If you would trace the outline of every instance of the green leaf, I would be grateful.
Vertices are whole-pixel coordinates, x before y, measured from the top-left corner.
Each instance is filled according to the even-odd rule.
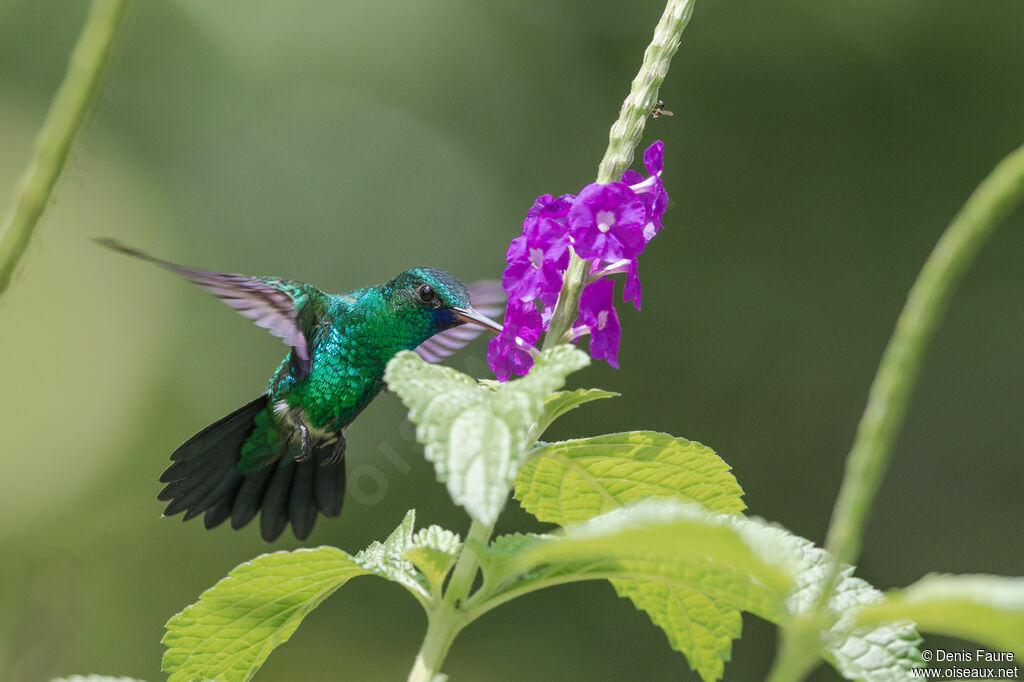
[[[541,520],[565,525],[582,521],[639,499],[655,496],[698,502],[711,511],[738,512],[743,510],[742,491],[726,463],[709,448],[699,443],[657,432],[636,431],[551,443],[533,451],[526,465],[522,467],[516,480],[515,496],[527,510]]]
[[[413,533],[415,526],[415,510],[409,510],[399,525],[384,542],[376,541],[360,552],[354,558],[355,562],[371,573],[403,585],[418,599],[425,604],[429,601],[428,585],[417,571],[412,563],[404,558],[404,553],[413,543]]]
[[[887,593],[885,601],[862,608],[858,620],[859,624],[873,624],[907,618],[915,621],[921,630],[974,641],[984,645],[993,651],[1012,652],[1016,660],[1024,659],[1024,578],[983,575],[948,575],[932,574],[906,588]]]
[[[538,419],[544,411],[544,399],[563,384],[568,374],[588,364],[589,356],[571,346],[563,345],[541,353],[527,376],[501,384],[497,389],[481,385],[470,377],[449,368],[430,364],[411,351],[399,353],[388,365],[384,380],[409,409],[409,417],[417,426],[417,438],[425,447],[425,457],[434,464],[439,481],[445,482],[454,501],[465,508],[473,518],[489,524],[494,521],[506,501],[510,485],[523,461]]]
[[[659,582],[646,579],[615,579],[612,583],[618,595],[629,598],[636,607],[646,612],[654,624],[663,630],[672,648],[683,653],[692,667],[707,682],[722,678],[725,665],[731,658],[732,640],[739,638],[742,632],[742,616],[740,610],[723,599],[712,598],[698,590],[669,581]]]
[[[564,525],[588,519],[626,504],[648,497],[664,497],[697,502],[716,512],[740,512],[743,508],[742,491],[726,463],[705,445],[659,432],[628,432],[548,444],[536,450],[517,476],[515,496],[525,508],[540,519]],[[664,631],[672,647],[683,653],[705,680],[717,679],[722,674],[724,662],[731,658],[731,640],[741,633],[740,611],[733,605],[682,585],[641,579],[612,579],[612,584],[620,596],[627,597]]]
[[[462,545],[459,535],[435,525],[433,525],[418,531],[412,540],[412,544],[402,555],[414,564],[427,579],[434,595],[439,596],[445,580],[456,560]]]
[[[706,446],[659,433],[633,432],[546,445],[536,450],[516,480],[516,496],[526,509],[542,520],[562,524],[583,520],[631,501],[652,496],[697,501],[715,511],[734,513],[743,509],[742,492],[725,463]],[[849,678],[877,682],[908,679],[909,670],[920,665],[917,633],[909,623],[854,627],[849,616],[842,617],[828,632],[825,655],[836,668]],[[809,542],[778,528],[767,527],[765,535],[778,534],[777,542],[787,544],[799,559],[798,587],[784,609],[770,600],[742,602],[704,592],[713,601],[702,613],[709,614],[705,627],[717,635],[706,640],[722,643],[727,633],[736,632],[734,614],[720,604],[749,611],[780,625],[793,613],[809,612],[824,579],[829,555]],[[672,646],[686,655],[692,666],[709,680],[717,668],[709,664],[711,648],[698,649],[686,643],[687,632],[672,623],[683,623],[682,614],[690,614],[685,605],[697,601],[687,593],[669,592],[663,582],[611,580],[619,595],[628,597],[665,631]],[[879,592],[847,570],[831,605],[838,613],[848,614],[860,606],[882,598]],[[712,607],[723,615],[715,629]],[[728,651],[719,647],[723,659],[727,661]]]
[[[536,541],[523,547],[510,565],[511,570],[531,570],[541,565],[574,562],[595,565],[601,573],[610,565],[628,567],[611,577],[642,578],[644,571],[651,570],[653,579],[665,579],[692,584],[713,596],[728,597],[730,601],[748,610],[752,608],[767,609],[762,600],[781,606],[789,594],[792,583],[788,568],[796,561],[787,544],[778,540],[773,528],[759,521],[735,515],[710,512],[695,505],[672,500],[651,499],[607,513],[580,524],[566,527],[560,536],[537,536]]]
[[[162,641],[168,648],[163,657],[162,670],[170,673],[169,682],[215,679],[230,682],[249,680],[273,649],[288,640],[305,616],[337,589],[351,579],[370,572],[346,553],[334,547],[317,547],[262,555],[233,569],[230,574],[200,596],[198,601],[170,619]]]
[[[487,548],[469,544],[479,554],[485,575],[486,609],[526,592],[561,583],[588,579],[609,578],[619,593],[644,609],[705,680],[718,680],[731,653],[731,641],[741,633],[740,607],[782,611],[792,583],[785,569],[790,559],[787,546],[765,532],[765,524],[730,514],[711,513],[692,504],[663,499],[644,502],[602,515],[552,536],[522,535],[500,536]]]
[[[880,602],[883,598],[882,593],[863,580],[853,576],[853,567],[844,567],[836,592],[829,601],[830,610],[839,618],[824,635],[824,657],[847,679],[865,682],[897,682],[918,679],[910,671],[924,666],[919,649],[920,638],[910,620],[900,620],[872,625],[860,625],[856,623],[857,614],[863,606]],[[828,576],[833,559],[828,553],[807,540],[777,527],[779,538],[790,544],[799,558],[800,570],[796,577],[796,587],[786,606],[789,614],[808,615],[813,612]],[[786,613],[753,610],[755,614],[782,626],[788,618]]]
[[[333,546],[265,554],[238,566],[225,578],[201,595],[198,601],[169,620],[163,642],[168,648],[163,657],[163,671],[170,673],[170,682],[200,679],[216,679],[231,682],[248,680],[262,664],[273,649],[288,640],[305,616],[348,580],[361,575],[373,574],[403,585],[424,605],[431,604],[433,579],[426,570],[422,575],[406,555],[418,549],[455,555],[459,545],[458,536],[433,525],[414,535],[415,511],[411,509],[385,541],[373,543],[353,557]]]
[[[591,401],[619,396],[620,394],[599,389],[578,389],[571,391],[560,391],[550,394],[544,401],[544,411],[538,420],[538,434],[543,434],[556,419],[584,404]]]

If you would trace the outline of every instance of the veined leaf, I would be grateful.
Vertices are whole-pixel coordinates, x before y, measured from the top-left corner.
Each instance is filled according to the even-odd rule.
[[[534,451],[517,476],[515,494],[525,508],[540,519],[564,525],[585,520],[643,498],[660,497],[699,502],[713,511],[740,512],[743,508],[742,491],[725,462],[703,444],[657,432],[628,432],[548,444]],[[682,653],[705,680],[719,679],[731,654],[731,640],[740,636],[742,623],[739,609],[732,603],[718,599],[680,583],[654,580],[616,578],[611,581],[618,594],[628,598],[665,632],[671,646]]]
[[[705,446],[661,433],[632,432],[546,445],[536,450],[516,480],[516,496],[526,509],[542,520],[563,524],[584,520],[628,502],[646,497],[665,497],[698,502],[718,512],[738,512],[743,509],[742,492],[725,463]],[[718,635],[705,637],[707,642],[719,642],[719,648],[693,646],[687,623],[693,605],[700,603],[695,596],[659,581],[612,579],[618,594],[629,597],[637,607],[645,610],[656,624],[664,630],[673,647],[681,651],[706,680],[720,673],[712,655],[717,650],[721,661],[728,660],[729,650],[721,644],[727,634],[739,632],[734,609],[747,610],[780,625],[790,614],[810,610],[826,576],[828,555],[810,542],[779,528],[766,526],[762,535],[777,535],[777,543],[788,544],[798,560],[797,587],[784,609],[771,600],[742,602],[701,592],[712,601],[701,611],[706,629]],[[850,614],[864,604],[879,600],[882,594],[846,570],[831,607],[843,615],[827,635],[826,656],[847,678],[876,682],[890,682],[909,679],[909,670],[921,666],[917,633],[909,622],[853,627]]]
[[[910,672],[924,665],[918,647],[920,638],[911,621],[896,619],[871,625],[858,625],[855,620],[861,607],[879,602],[883,599],[882,593],[863,580],[853,576],[853,567],[844,567],[836,592],[829,602],[831,612],[838,615],[838,619],[824,636],[824,656],[845,678],[862,682],[909,682],[918,678]],[[775,527],[774,532],[791,545],[799,557],[800,570],[796,578],[796,588],[785,606],[790,614],[808,614],[814,609],[831,567],[832,557],[810,541]],[[784,613],[752,612],[781,626],[787,617]]]
[[[384,542],[376,541],[360,552],[354,558],[355,562],[371,573],[403,585],[423,603],[427,603],[429,599],[428,587],[411,562],[404,558],[405,551],[412,546],[415,523],[415,510],[409,510],[399,525]]]
[[[728,465],[709,448],[699,443],[657,432],[635,431],[547,444],[531,452],[527,464],[522,467],[516,479],[515,496],[527,510],[541,520],[563,525],[580,522],[628,503],[648,497],[667,497],[699,503],[711,511],[738,512],[743,510],[742,491]]]
[[[480,521],[493,522],[505,503],[508,489],[524,459],[529,437],[544,409],[544,398],[562,385],[568,374],[588,364],[589,356],[571,346],[563,345],[541,353],[527,376],[503,383],[497,388],[482,385],[471,378],[452,369],[429,364],[413,352],[399,353],[388,365],[384,380],[409,409],[409,417],[417,426],[417,438],[425,447],[425,457],[434,464],[439,480],[446,483],[452,499]]]
[[[200,596],[198,601],[170,619],[162,641],[168,648],[163,657],[162,670],[169,673],[169,682],[216,679],[231,682],[249,680],[273,649],[288,640],[305,616],[337,589],[351,579],[370,572],[342,550],[327,546],[262,555],[235,568],[230,574]]]
[[[488,548],[470,545],[480,556],[485,575],[484,593],[497,604],[519,594],[561,583],[588,579],[609,578],[621,595],[629,597],[665,631],[673,647],[684,653],[693,668],[707,681],[719,678],[731,653],[731,640],[740,634],[741,622],[739,608],[782,609],[792,583],[786,572],[788,546],[770,547],[776,537],[762,533],[764,524],[734,515],[710,513],[694,505],[671,500],[649,500],[567,528],[561,535],[515,535],[498,537]]]
[[[712,596],[725,597],[745,610],[769,608],[761,602],[782,606],[789,594],[792,583],[790,569],[795,567],[796,558],[787,544],[780,541],[771,527],[759,521],[735,515],[709,512],[696,505],[677,501],[652,499],[604,514],[583,523],[566,527],[561,535],[541,536],[521,549],[509,565],[510,570],[529,571],[543,565],[573,562],[597,566],[603,571],[610,565],[624,566],[611,577],[642,578],[650,570],[652,579],[689,583]],[[704,574],[713,575],[709,581]]]
[[[403,556],[414,564],[427,579],[434,595],[440,595],[443,584],[457,558],[462,545],[459,535],[451,531],[432,525],[417,532],[410,547],[404,551]]]
[[[354,557],[332,546],[264,554],[235,568],[230,574],[200,596],[199,600],[169,620],[163,642],[168,647],[163,658],[163,671],[170,673],[169,682],[184,682],[194,680],[223,680],[227,682],[240,682],[250,679],[274,648],[288,640],[306,615],[338,588],[354,577],[373,574],[405,586],[423,604],[428,604],[434,594],[431,575],[420,573],[406,555],[411,550],[424,549],[455,554],[459,545],[458,535],[433,526],[414,534],[415,512],[411,509],[386,540],[373,543]]]
[[[932,574],[904,589],[888,592],[884,601],[862,608],[857,623],[870,625],[905,618],[915,621],[921,630],[974,641],[984,645],[993,651],[1012,652],[1017,662],[1024,658],[1024,578],[983,575],[946,575]]]
[[[538,434],[543,434],[553,421],[561,416],[588,402],[601,399],[616,397],[621,394],[599,389],[577,389],[572,391],[558,391],[549,395],[544,401],[544,410],[538,421]]]

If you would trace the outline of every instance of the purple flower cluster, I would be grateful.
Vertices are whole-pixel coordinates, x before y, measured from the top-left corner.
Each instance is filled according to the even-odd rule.
[[[508,297],[503,331],[491,340],[486,358],[500,380],[506,381],[512,373],[524,374],[532,367],[536,343],[542,331],[548,329],[570,258],[570,246],[582,258],[591,262],[586,282],[580,297],[580,313],[572,328],[573,339],[589,334],[591,356],[603,358],[616,368],[621,331],[617,313],[613,305],[614,281],[608,276],[625,272],[623,299],[640,309],[641,293],[637,259],[647,244],[662,227],[661,221],[668,199],[661,177],[663,166],[663,142],[657,141],[644,152],[644,164],[650,175],[646,178],[638,172],[628,169],[619,182],[586,185],[577,195],[553,196],[549,194],[538,197],[524,219],[522,235],[512,240],[508,249],[502,283]]]

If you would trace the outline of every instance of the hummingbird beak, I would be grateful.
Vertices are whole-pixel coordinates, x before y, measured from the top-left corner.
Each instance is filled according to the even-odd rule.
[[[475,310],[471,307],[462,308],[458,307],[451,308],[457,319],[465,323],[474,324],[500,333],[502,330],[502,325]]]

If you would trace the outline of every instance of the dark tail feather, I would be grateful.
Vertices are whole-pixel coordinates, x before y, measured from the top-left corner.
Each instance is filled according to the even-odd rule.
[[[230,518],[232,527],[237,529],[247,524],[261,511],[261,536],[268,541],[274,541],[291,521],[296,538],[305,539],[312,531],[318,512],[329,517],[339,516],[342,506],[345,484],[344,461],[324,466],[333,451],[333,445],[317,446],[308,461],[297,462],[288,453],[259,470],[243,475],[237,469],[242,445],[252,432],[256,415],[268,406],[268,398],[264,395],[209,426],[188,440],[171,455],[172,463],[159,479],[167,484],[157,498],[169,502],[164,514],[169,516],[185,511],[184,521],[205,513],[204,524],[207,528],[215,527]]]

